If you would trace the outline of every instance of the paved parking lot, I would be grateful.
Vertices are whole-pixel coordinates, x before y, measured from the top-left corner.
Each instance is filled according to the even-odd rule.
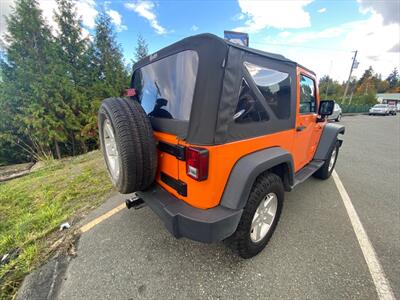
[[[177,240],[168,233],[159,219],[146,207],[137,211],[124,209],[84,233],[79,241],[78,254],[70,263],[59,291],[60,299],[223,299],[255,298],[288,299],[378,299],[374,283],[340,195],[333,179],[322,181],[312,178],[286,195],[282,217],[276,231],[266,249],[258,256],[249,260],[239,259],[221,244],[208,245],[186,240]],[[400,117],[379,117],[355,116],[342,118],[347,129],[336,170],[345,187],[364,226],[395,295],[400,298],[400,139]],[[111,199],[98,210],[93,212],[88,220],[93,219],[121,204],[122,197],[118,196]]]

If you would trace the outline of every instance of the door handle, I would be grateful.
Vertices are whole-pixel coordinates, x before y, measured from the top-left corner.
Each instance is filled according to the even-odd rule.
[[[296,131],[298,132],[302,131],[306,129],[306,126],[302,126],[304,125],[296,127]]]

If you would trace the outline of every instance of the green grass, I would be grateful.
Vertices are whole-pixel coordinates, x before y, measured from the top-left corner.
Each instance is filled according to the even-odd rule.
[[[18,249],[19,255],[6,264],[0,267],[0,299],[12,299],[22,281],[24,276],[45,260],[49,254],[49,243],[48,238],[52,232],[58,229],[61,223],[70,220],[75,214],[88,210],[101,204],[112,190],[112,186],[107,174],[101,153],[98,151],[94,151],[78,157],[56,161],[46,162],[43,167],[26,176],[0,184],[0,257],[14,249]]]

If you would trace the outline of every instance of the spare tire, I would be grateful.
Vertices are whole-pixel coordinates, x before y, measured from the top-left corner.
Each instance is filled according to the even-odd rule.
[[[154,182],[157,166],[157,153],[155,140],[150,122],[145,112],[141,106],[137,101],[124,98],[110,98],[103,100],[99,110],[98,119],[100,142],[103,154],[111,180],[119,192],[125,194],[146,189]]]

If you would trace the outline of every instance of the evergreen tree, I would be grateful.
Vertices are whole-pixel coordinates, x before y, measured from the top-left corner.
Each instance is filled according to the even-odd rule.
[[[57,81],[55,63],[57,55],[54,40],[48,27],[41,16],[41,12],[35,0],[16,0],[14,13],[7,19],[8,31],[5,38],[8,44],[5,53],[5,57],[1,62],[2,78],[3,82],[1,102],[4,110],[2,117],[8,121],[8,133],[14,138],[10,142],[17,144],[26,139],[30,143],[23,146],[32,150],[32,155],[47,156],[52,152],[60,156],[60,150],[59,143],[65,141],[67,137],[63,124],[63,119],[68,109],[63,102],[58,90],[61,83]]]
[[[113,26],[112,27],[111,18],[103,10],[99,15],[96,21],[96,32],[94,44],[94,59],[97,71],[97,78],[100,84],[100,90],[98,96],[104,98],[114,96],[119,96],[127,85],[128,74],[127,74],[123,60],[122,51],[119,44],[117,44]]]
[[[134,63],[138,61],[147,56],[148,56],[148,45],[145,40],[141,34],[139,34],[137,40],[137,45],[135,49],[135,59]]]
[[[390,90],[398,86],[400,86],[400,82],[399,75],[397,68],[394,68],[394,69],[387,78],[386,81],[388,82]]]
[[[70,114],[66,116],[64,125],[67,130],[69,138],[67,153],[74,155],[80,152],[85,152],[87,147],[85,143],[86,139],[81,133],[82,128],[86,125],[87,116],[90,112],[90,83],[93,78],[90,75],[92,70],[87,66],[90,60],[88,48],[90,42],[82,37],[82,28],[80,20],[77,16],[76,9],[72,0],[57,0],[58,10],[55,15],[55,20],[58,25],[58,32],[56,39],[58,50],[58,64],[63,82],[60,93],[61,92],[65,102],[69,107]]]
[[[129,83],[129,77],[123,61],[122,51],[119,44],[116,41],[115,33],[109,15],[103,11],[98,14],[96,22],[95,36],[93,46],[87,50],[91,53],[90,68],[94,74],[93,81],[93,85],[91,89],[90,106],[90,114],[88,115],[87,124],[82,131],[84,135],[97,141],[97,113],[101,102],[104,98],[120,96]]]

